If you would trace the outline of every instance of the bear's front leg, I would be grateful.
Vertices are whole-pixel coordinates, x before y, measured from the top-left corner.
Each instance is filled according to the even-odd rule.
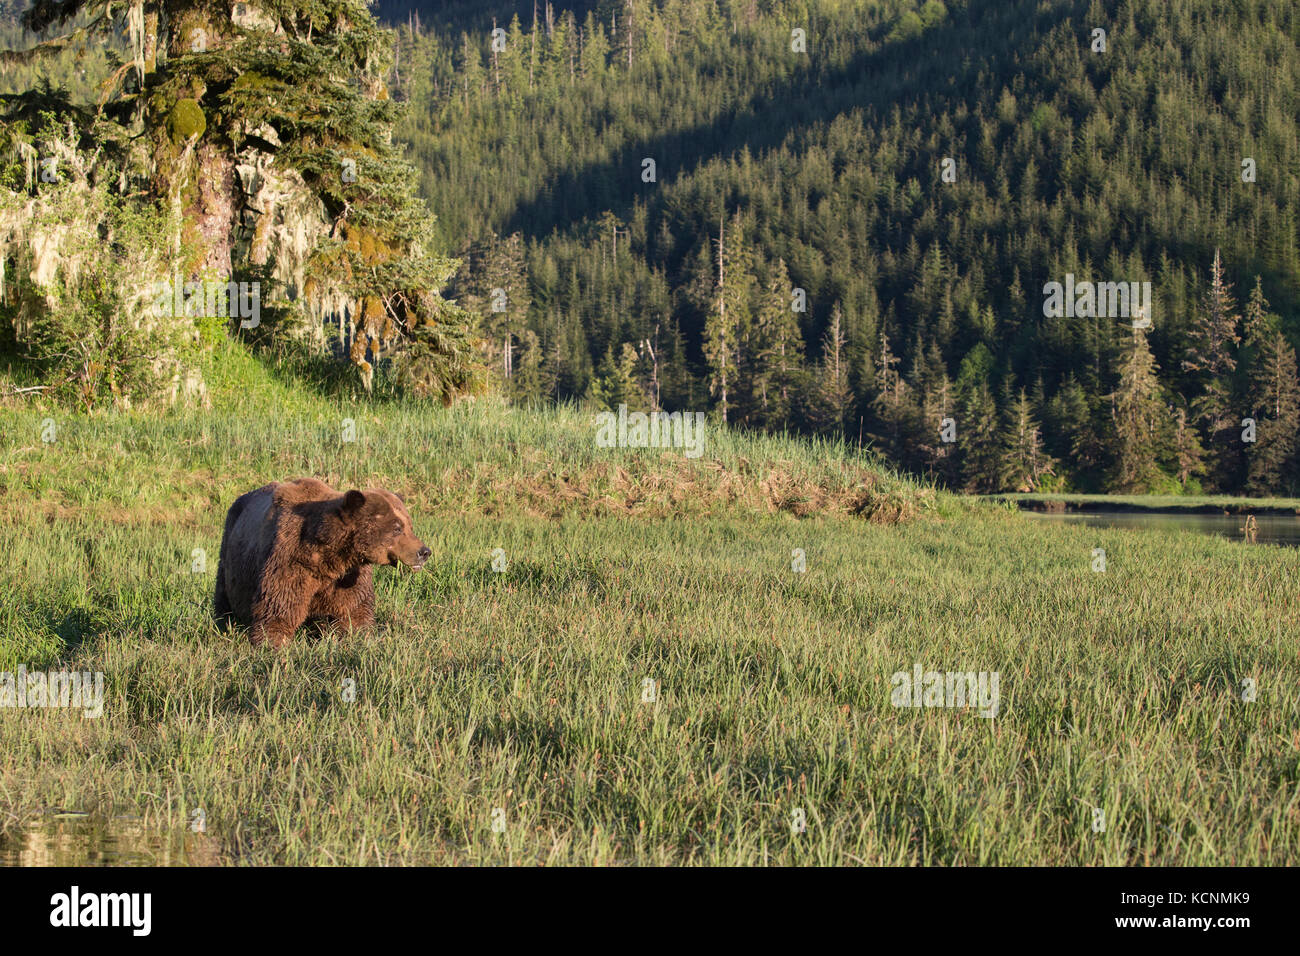
[[[309,610],[309,617],[322,619],[347,631],[369,628],[374,624],[374,595],[372,569],[368,566],[363,566],[337,580],[333,585],[318,592]]]
[[[315,595],[315,582],[305,573],[282,572],[265,576],[253,603],[250,641],[254,647],[268,641],[273,647],[280,648],[286,645],[308,616],[308,610]]]

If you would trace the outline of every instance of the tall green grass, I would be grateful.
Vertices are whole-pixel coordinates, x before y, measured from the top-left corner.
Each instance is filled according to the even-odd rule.
[[[227,355],[213,371],[215,409],[93,416],[18,407],[0,412],[0,670],[68,667],[105,673],[106,711],[97,721],[66,710],[0,710],[0,826],[14,841],[50,807],[142,815],[157,828],[184,831],[200,807],[207,823],[196,858],[238,863],[1293,864],[1300,839],[1299,553],[1190,535],[1050,526],[993,506],[971,504],[883,472],[856,449],[712,431],[699,463],[654,450],[596,449],[591,417],[574,409],[531,413],[484,402],[451,408],[351,404]],[[283,656],[212,628],[208,608],[222,517],[233,495],[264,481],[302,474],[400,489],[435,557],[423,574],[378,571],[378,626],[367,634],[299,635]],[[937,671],[998,671],[1002,701],[992,720],[968,710],[893,708],[890,676],[918,664]],[[877,508],[854,512],[843,505],[867,484]],[[357,442],[339,440],[344,417],[357,423]],[[39,440],[45,417],[56,419],[56,442]],[[194,548],[207,551],[207,571],[192,572]],[[1107,571],[1093,572],[1093,548],[1106,550]],[[806,552],[807,572],[792,571],[793,549]],[[498,547],[509,567],[491,569]]]

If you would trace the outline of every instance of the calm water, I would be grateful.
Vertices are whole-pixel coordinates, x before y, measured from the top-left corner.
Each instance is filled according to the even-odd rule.
[[[1244,540],[1244,528],[1248,519],[1243,515],[1203,514],[1177,514],[1146,512],[1106,512],[1055,514],[1027,512],[1040,520],[1078,523],[1093,527],[1180,530],[1221,536],[1234,540]],[[1300,547],[1300,516],[1256,516],[1257,529],[1256,542],[1295,547]]]
[[[205,834],[184,832],[170,833],[145,826],[139,817],[95,817],[83,814],[58,814],[40,818],[0,841],[0,866],[166,866],[211,864],[216,862],[216,844]]]

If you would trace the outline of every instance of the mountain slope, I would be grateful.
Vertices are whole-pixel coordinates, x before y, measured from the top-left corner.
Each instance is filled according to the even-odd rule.
[[[481,311],[499,363],[509,337],[516,395],[566,397],[628,377],[672,407],[721,407],[716,354],[706,327],[715,308],[719,219],[728,222],[735,273],[752,275],[734,293],[728,416],[747,425],[871,433],[897,461],[957,483],[1009,486],[960,436],[975,440],[980,409],[998,408],[997,456],[1003,458],[1020,390],[1063,484],[1094,489],[1114,480],[1120,441],[1110,403],[1132,342],[1130,322],[1044,316],[1044,284],[1080,279],[1153,283],[1151,350],[1159,370],[1158,480],[1173,480],[1176,411],[1189,415],[1205,382],[1183,369],[1214,251],[1220,247],[1239,311],[1256,277],[1291,343],[1298,332],[1297,176],[1290,161],[1297,135],[1300,24],[1290,4],[1255,0],[1220,14],[1189,2],[1061,3],[930,3],[740,3],[723,15],[706,3],[603,5],[581,16],[541,10],[536,31],[501,21],[505,50],[491,51],[491,18],[467,15],[439,33],[401,34],[396,94],[411,100],[407,136],[447,245],[519,232],[519,250],[474,246],[454,292]],[[797,314],[805,368],[786,375],[787,403],[772,403],[762,315],[778,259],[807,296],[807,312]],[[1247,471],[1242,449],[1208,448],[1212,486],[1239,488]],[[1249,411],[1248,366],[1240,362],[1225,384],[1242,416]],[[941,406],[958,421],[956,450],[944,457],[937,436]],[[505,313],[489,311],[493,288],[509,289]],[[806,30],[807,54],[790,52],[795,27]],[[643,344],[658,328],[657,371]],[[1205,422],[1201,444],[1227,440]],[[642,181],[645,159],[655,160],[656,182]],[[1106,30],[1106,52],[1094,52],[1096,28]],[[1255,181],[1242,182],[1244,159],[1253,159]],[[944,159],[951,159],[955,182],[942,181]]]

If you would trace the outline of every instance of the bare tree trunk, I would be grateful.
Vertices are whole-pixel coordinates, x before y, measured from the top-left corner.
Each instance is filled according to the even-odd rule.
[[[720,345],[721,356],[720,373],[720,390],[722,421],[726,425],[728,417],[727,358],[726,325],[725,313],[726,309],[724,255],[725,202],[720,217],[718,248],[718,277]]]
[[[491,48],[492,56],[492,66],[494,74],[495,92],[499,97],[500,93],[500,82],[498,53],[494,44]],[[493,29],[494,36],[497,28],[495,16],[492,20]]]

